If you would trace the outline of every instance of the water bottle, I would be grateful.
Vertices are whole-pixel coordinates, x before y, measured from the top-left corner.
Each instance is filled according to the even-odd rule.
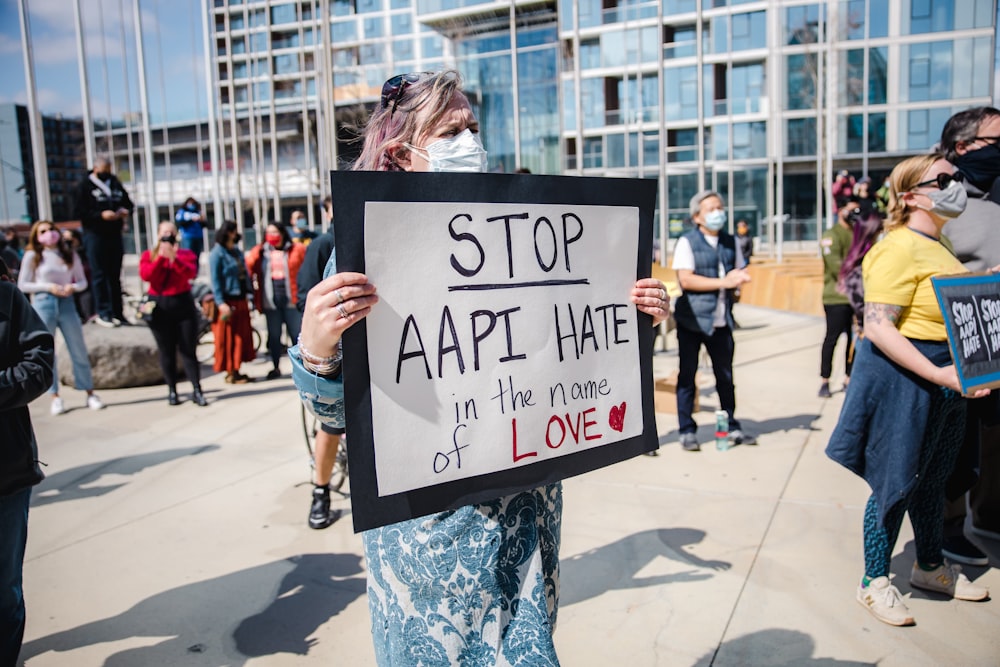
[[[724,410],[717,410],[715,414],[716,427],[715,432],[716,447],[718,451],[727,451],[730,447],[728,413]]]

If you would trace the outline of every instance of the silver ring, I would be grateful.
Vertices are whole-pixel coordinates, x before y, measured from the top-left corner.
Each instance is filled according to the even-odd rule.
[[[349,318],[350,314],[346,310],[342,304],[337,304],[336,308],[342,318],[345,319]]]
[[[660,299],[661,301],[665,301],[667,296],[667,293],[665,289],[661,287],[662,288],[659,288],[660,295],[661,293]]]
[[[344,303],[345,300],[340,290],[341,289],[338,289],[334,291],[335,296],[336,296],[338,301],[338,305]]]

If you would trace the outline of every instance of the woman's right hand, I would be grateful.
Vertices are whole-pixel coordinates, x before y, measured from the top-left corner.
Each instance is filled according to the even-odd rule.
[[[231,316],[232,312],[231,307],[227,303],[223,302],[217,306],[218,313],[219,317],[222,321],[228,321]]]
[[[378,300],[375,286],[369,283],[365,274],[350,272],[336,273],[319,283],[309,291],[303,317],[300,336],[302,345],[313,355],[320,357],[334,356],[338,344],[345,330],[368,315]]]

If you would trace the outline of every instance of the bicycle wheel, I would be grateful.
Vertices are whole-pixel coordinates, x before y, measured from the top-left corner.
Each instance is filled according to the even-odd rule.
[[[330,489],[334,491],[339,491],[347,480],[349,476],[348,465],[346,434],[340,436],[340,442],[329,485]]]
[[[206,325],[199,333],[196,350],[196,357],[199,363],[205,364],[213,361],[215,349],[213,332],[211,326]]]
[[[315,471],[315,437],[320,428],[320,422],[306,407],[304,403],[301,404],[302,427],[310,462],[311,476]],[[333,491],[339,491],[348,479],[348,463],[346,447],[346,437],[342,435],[340,439],[340,443],[328,486]]]
[[[303,433],[309,458],[310,470],[315,471],[314,441],[316,433],[318,429],[318,421],[314,415],[307,409],[304,403],[300,403],[300,407]]]

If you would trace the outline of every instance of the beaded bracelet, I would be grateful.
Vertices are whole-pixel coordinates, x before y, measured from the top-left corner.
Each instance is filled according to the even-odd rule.
[[[316,365],[303,358],[302,361],[303,367],[308,371],[320,376],[326,377],[339,375],[341,368],[341,360],[339,359],[332,363],[327,365]]]
[[[342,356],[339,340],[335,353],[327,357],[318,357],[307,350],[301,341],[301,333],[298,334],[297,340],[297,344],[299,348],[300,355],[304,361],[308,361],[315,365],[321,366],[328,365],[334,362],[339,362]]]

